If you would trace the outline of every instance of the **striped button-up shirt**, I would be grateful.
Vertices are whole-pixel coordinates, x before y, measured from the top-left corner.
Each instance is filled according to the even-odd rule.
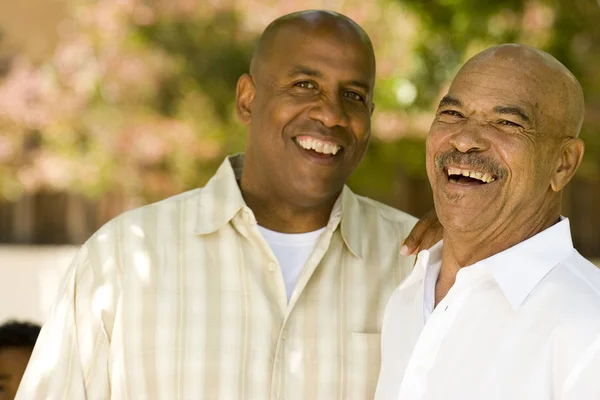
[[[106,224],[83,245],[64,278],[55,306],[42,331],[17,395],[17,400],[110,399],[233,399],[325,399],[373,399],[380,366],[380,333],[385,306],[393,290],[411,270],[415,259],[399,255],[401,243],[416,221],[413,217],[374,201],[355,195],[346,186],[334,207],[327,226],[304,267],[289,303],[278,263],[259,231],[253,213],[245,204],[236,180],[241,174],[243,157],[229,157],[206,186],[127,212]]]

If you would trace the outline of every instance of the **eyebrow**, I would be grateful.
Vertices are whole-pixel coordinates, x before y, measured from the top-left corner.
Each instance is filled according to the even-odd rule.
[[[511,115],[516,116],[520,118],[525,122],[530,123],[531,119],[527,115],[527,114],[521,107],[515,106],[497,106],[492,110],[498,114],[507,115]],[[462,107],[463,105],[461,101],[449,95],[445,95],[442,99],[439,104],[439,108],[446,106],[451,106]]]
[[[323,74],[319,71],[303,65],[293,67],[289,72],[287,76],[291,78],[300,75],[310,76],[311,77],[322,78]],[[357,80],[351,80],[346,83],[352,86],[358,87],[362,89],[367,92],[371,92],[371,86],[364,82]]]
[[[308,67],[306,66],[300,65],[294,67],[289,71],[288,75],[289,77],[293,77],[299,75],[304,75],[316,77],[321,77],[323,76],[321,72]]]
[[[11,376],[7,374],[0,374],[0,380],[10,379]]]
[[[439,108],[452,105],[453,106],[462,107],[463,105],[461,101],[449,95],[445,95],[441,100],[438,107]]]
[[[495,107],[494,107],[493,111],[499,114],[506,115],[511,115],[516,116],[520,118],[524,121],[528,123],[532,122],[531,121],[524,110],[521,108],[517,106],[497,106]]]

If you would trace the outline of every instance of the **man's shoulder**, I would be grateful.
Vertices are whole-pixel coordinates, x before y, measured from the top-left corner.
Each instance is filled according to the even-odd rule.
[[[379,217],[390,222],[399,224],[408,225],[412,228],[418,220],[417,218],[405,212],[373,199],[363,196],[355,194],[358,203],[363,213],[369,217]]]
[[[144,221],[153,219],[160,215],[165,216],[174,215],[174,213],[188,213],[188,214],[195,213],[195,209],[199,206],[200,198],[203,188],[198,188],[180,193],[155,202],[151,203],[128,210],[113,218],[104,224],[90,239],[92,240],[100,236],[101,237],[109,233],[113,234],[117,229],[121,232],[127,232],[131,230],[124,229],[123,226],[135,226],[136,228],[130,231],[134,233],[143,230]]]
[[[545,279],[545,290],[555,307],[556,312],[562,311],[562,318],[566,325],[576,326],[582,324],[586,326],[592,323],[600,330],[600,269],[582,256],[574,249],[573,254],[556,266]]]
[[[596,267],[593,263],[585,258],[578,252],[574,250],[572,255],[563,262],[563,268],[557,270],[558,273],[564,275],[563,279],[569,289],[575,293],[579,293],[594,300],[600,312],[600,268]]]

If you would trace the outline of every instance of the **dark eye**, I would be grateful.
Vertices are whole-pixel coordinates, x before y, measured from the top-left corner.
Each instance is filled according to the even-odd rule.
[[[314,89],[315,87],[314,83],[309,81],[302,81],[294,84],[294,86],[306,89]]]
[[[360,94],[356,92],[352,91],[347,91],[343,93],[344,97],[357,101],[362,102],[364,101],[364,97]]]
[[[459,112],[454,110],[444,110],[440,112],[440,115],[446,115],[451,116],[460,117],[464,116]]]
[[[497,124],[513,127],[520,127],[522,126],[518,124],[511,121],[505,120],[501,120],[497,122],[499,123]]]

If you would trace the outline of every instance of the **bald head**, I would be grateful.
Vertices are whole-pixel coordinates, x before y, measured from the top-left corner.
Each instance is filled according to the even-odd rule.
[[[358,43],[362,49],[365,57],[372,63],[372,68],[375,72],[375,58],[372,44],[367,34],[359,25],[349,18],[341,14],[332,11],[316,10],[307,10],[284,15],[269,24],[259,39],[250,66],[250,73],[254,76],[260,73],[260,68],[268,64],[274,53],[286,45],[286,36],[293,34],[302,35],[308,42],[311,37],[332,35],[345,42]]]
[[[533,90],[536,99],[534,106],[539,110],[539,116],[545,121],[537,121],[543,125],[547,123],[556,128],[559,135],[578,137],[582,125],[584,116],[584,100],[581,86],[575,77],[566,67],[550,54],[535,48],[519,44],[504,44],[487,49],[471,58],[460,70],[455,80],[461,79],[465,74],[490,74],[491,79],[495,71],[503,70],[512,73],[512,83],[516,86]]]

